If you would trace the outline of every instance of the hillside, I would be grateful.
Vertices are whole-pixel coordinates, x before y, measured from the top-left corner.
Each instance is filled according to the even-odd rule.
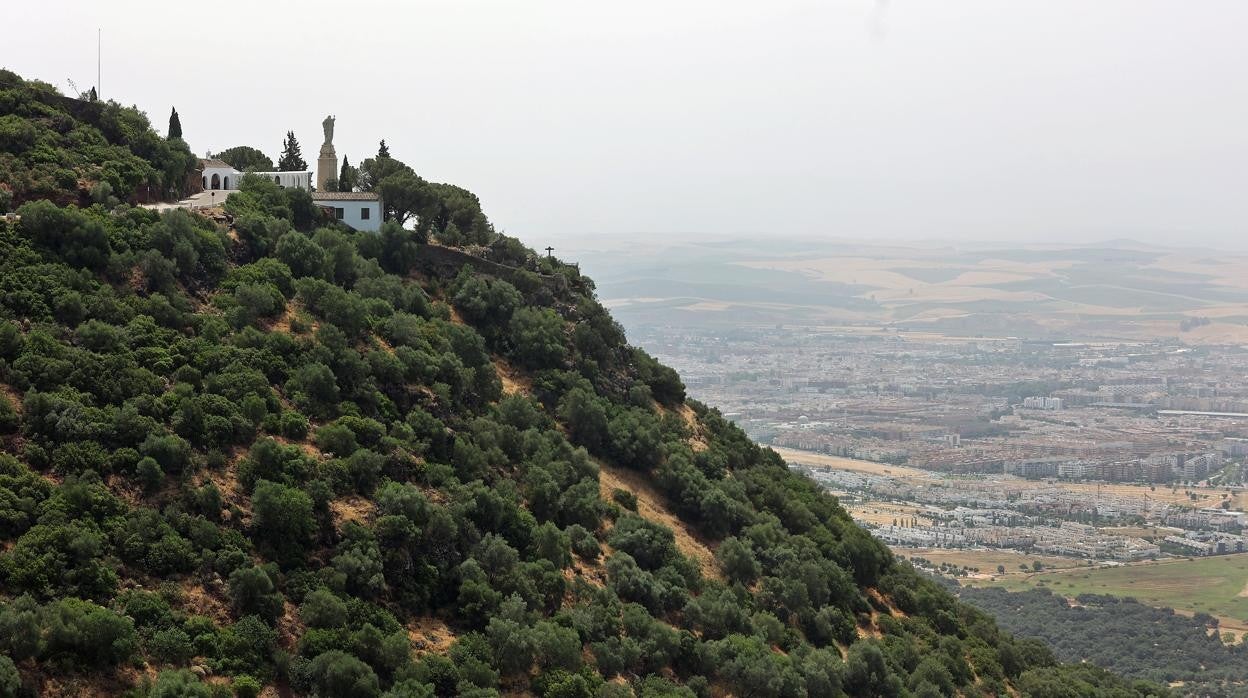
[[[1015,640],[902,562],[852,522],[836,502],[706,406],[687,401],[679,376],[632,346],[594,296],[594,284],[573,266],[539,256],[494,231],[474,195],[458,187],[429,183],[390,156],[366,160],[364,185],[384,190],[415,230],[387,221],[380,234],[357,233],[320,215],[305,193],[249,177],[218,219],[177,211],[160,216],[122,202],[142,197],[117,189],[86,207],[78,186],[123,161],[159,169],[159,155],[131,147],[158,137],[149,130],[116,139],[100,128],[104,113],[146,125],[143,115],[117,106],[79,110],[43,86],[0,71],[0,140],[6,177],[34,176],[49,151],[66,171],[56,190],[0,183],[20,205],[18,222],[0,224],[0,654],[0,695],[255,696],[710,696],[1163,695],[1160,687],[1125,682],[1096,668],[1059,665],[1039,642]],[[119,180],[118,186],[149,186],[140,178]]]

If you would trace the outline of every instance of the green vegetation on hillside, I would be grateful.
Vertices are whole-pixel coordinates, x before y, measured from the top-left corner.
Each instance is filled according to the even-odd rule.
[[[25,81],[8,70],[0,69],[0,214],[9,211],[27,201],[46,199],[62,205],[99,203],[111,205],[123,201],[156,200],[181,193],[197,161],[180,137],[165,139],[153,131],[146,115],[136,109],[123,107],[115,103],[84,102],[63,97],[45,82]]]
[[[417,230],[388,221],[379,234],[361,234],[322,218],[306,195],[251,176],[228,202],[234,230],[181,210],[161,216],[124,205],[59,206],[50,200],[23,203],[18,224],[0,226],[0,673],[0,695],[41,692],[167,696],[255,695],[266,684],[320,697],[489,695],[506,691],[551,696],[868,696],[1004,695],[1009,684],[1028,695],[1161,696],[1160,687],[1128,683],[1095,668],[1061,666],[1035,641],[1018,641],[892,556],[810,481],[795,475],[714,411],[686,401],[680,378],[639,349],[631,347],[578,271],[496,234],[470,191],[426,182],[397,160],[381,156],[360,163],[361,183],[412,195],[394,200]],[[19,121],[42,128],[37,87],[11,89]],[[615,498],[599,481],[605,473],[647,485]],[[98,162],[70,141],[58,143],[65,162]],[[449,274],[432,259],[463,261]],[[478,257],[444,247],[472,243]]]

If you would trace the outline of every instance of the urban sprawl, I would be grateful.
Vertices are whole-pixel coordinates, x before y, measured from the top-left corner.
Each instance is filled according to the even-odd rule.
[[[681,372],[694,396],[723,410],[758,441],[774,446],[843,500],[861,523],[893,546],[915,548],[986,548],[1101,561],[1105,564],[1159,557],[1216,555],[1247,551],[1243,463],[1248,450],[1248,351],[1237,347],[1189,347],[1178,341],[1084,342],[956,337],[885,329],[785,327],[755,328],[659,327],[640,340]],[[840,467],[838,457],[870,462],[877,467]]]

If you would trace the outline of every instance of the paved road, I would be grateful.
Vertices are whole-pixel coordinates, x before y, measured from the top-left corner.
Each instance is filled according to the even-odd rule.
[[[237,190],[211,190],[198,193],[175,203],[161,203],[145,205],[142,207],[158,211],[163,211],[178,208],[185,208],[190,209],[211,207],[222,203]]]
[[[237,190],[211,190],[198,193],[179,202],[179,205],[194,207],[205,207],[223,203],[229,196],[237,192]]]

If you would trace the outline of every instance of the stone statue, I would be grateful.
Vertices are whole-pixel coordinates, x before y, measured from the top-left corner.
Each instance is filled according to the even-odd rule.
[[[318,191],[326,191],[330,180],[336,179],[339,173],[337,156],[332,142],[335,120],[334,115],[328,115],[322,123],[325,140],[321,147],[317,162],[316,187]]]
[[[326,117],[322,124],[325,138],[324,145],[332,145],[335,117],[331,115]]]

